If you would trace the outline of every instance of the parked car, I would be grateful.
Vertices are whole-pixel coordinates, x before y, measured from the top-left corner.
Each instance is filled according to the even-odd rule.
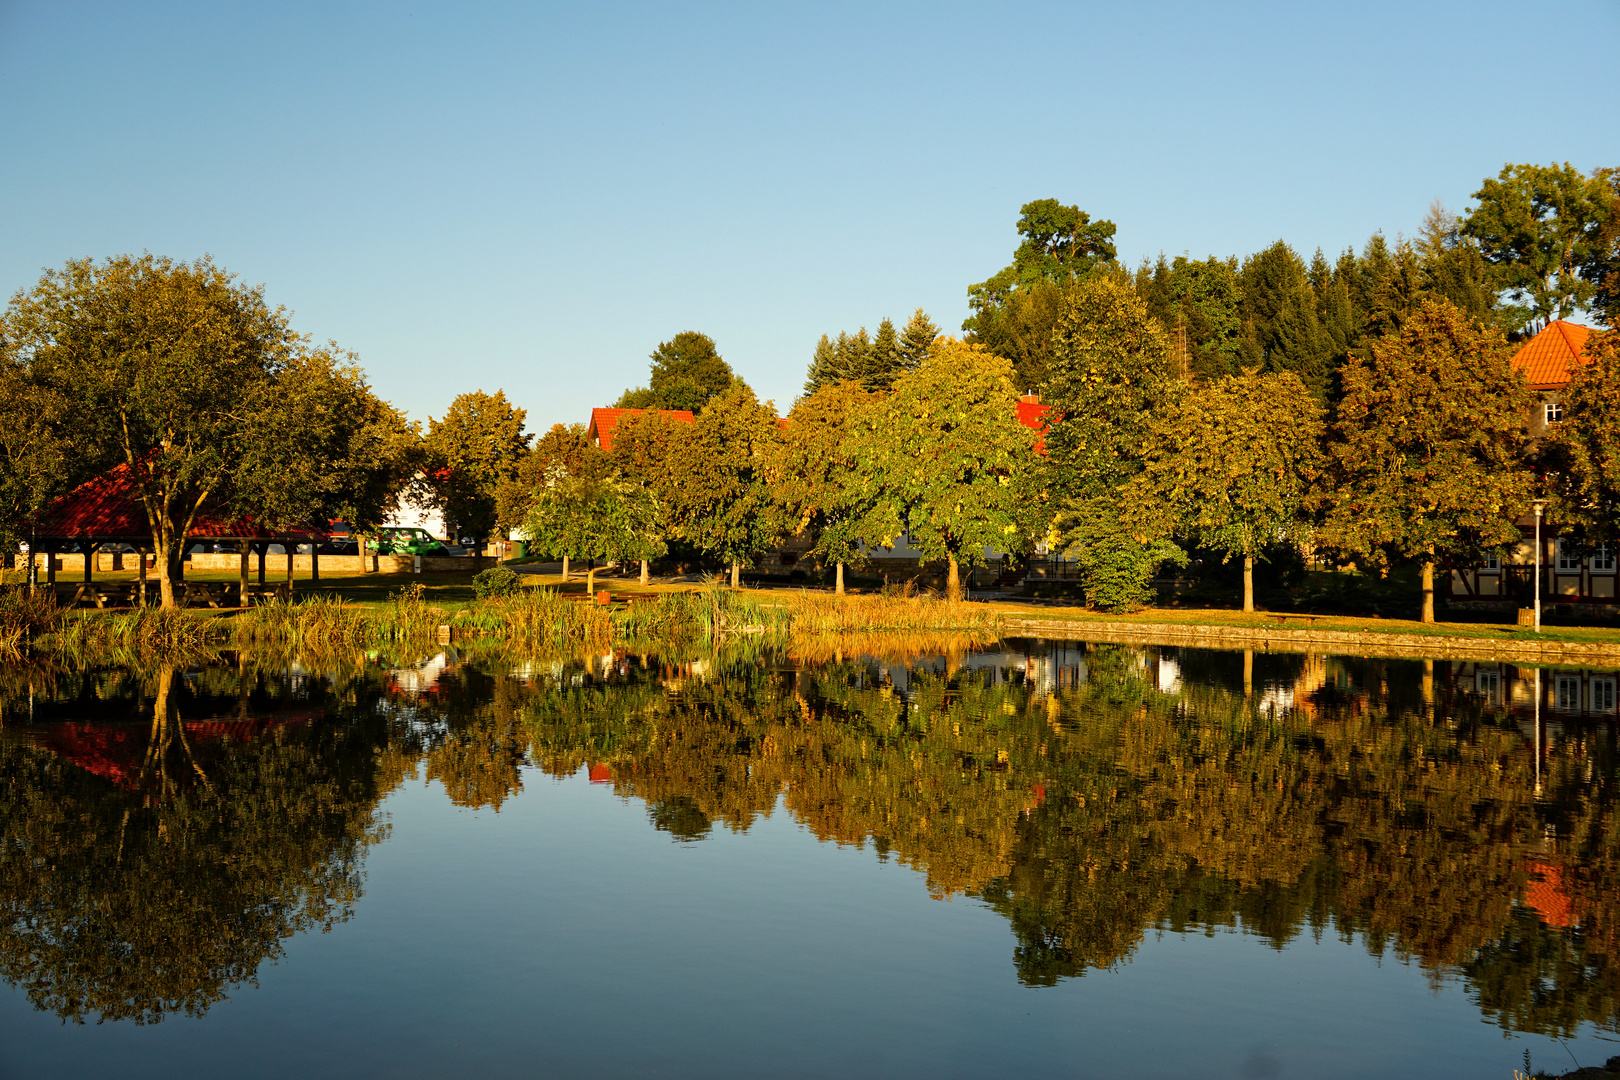
[[[445,545],[424,529],[411,527],[380,527],[369,540],[379,555],[408,555],[441,556],[450,554]]]

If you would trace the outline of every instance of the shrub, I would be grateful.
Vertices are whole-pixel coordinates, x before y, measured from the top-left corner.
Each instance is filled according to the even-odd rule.
[[[475,595],[480,599],[507,596],[517,593],[522,587],[520,575],[506,566],[495,566],[480,572],[472,580]]]

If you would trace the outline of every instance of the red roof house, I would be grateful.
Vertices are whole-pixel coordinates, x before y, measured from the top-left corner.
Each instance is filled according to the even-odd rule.
[[[1515,369],[1524,372],[1532,390],[1561,390],[1571,381],[1574,366],[1583,363],[1581,353],[1591,332],[1589,327],[1564,320],[1555,320],[1519,349],[1510,362]]]
[[[587,433],[588,437],[597,444],[602,451],[611,452],[613,436],[619,423],[625,416],[638,415],[648,411],[644,409],[596,408],[592,411]],[[673,422],[689,424],[694,423],[694,414],[687,410],[655,410],[661,415]]]

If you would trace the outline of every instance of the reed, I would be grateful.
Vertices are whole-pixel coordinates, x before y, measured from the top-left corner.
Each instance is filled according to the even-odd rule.
[[[377,630],[377,624],[360,609],[335,598],[316,597],[268,603],[243,612],[231,621],[231,637],[237,645],[326,646],[354,646],[367,642]]]
[[[970,631],[999,636],[1002,620],[995,610],[985,605],[901,595],[845,596],[800,591],[786,596],[786,606],[795,636],[810,634],[847,634],[880,631]]]
[[[107,663],[131,664],[149,662],[157,658],[187,663],[214,657],[228,636],[219,621],[190,612],[160,608],[144,608],[126,612],[65,612],[55,632],[41,642],[52,652],[79,665]]]

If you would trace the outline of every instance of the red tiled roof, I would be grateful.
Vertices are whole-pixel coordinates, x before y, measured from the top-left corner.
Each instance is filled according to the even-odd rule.
[[[1052,407],[1041,403],[1036,395],[1027,394],[1022,396],[1016,406],[1017,418],[1020,424],[1037,432],[1038,437],[1035,444],[1035,452],[1044,454],[1044,437]]]
[[[643,409],[596,408],[592,410],[587,436],[597,442],[601,451],[610,452],[614,433],[619,422],[625,415],[638,415],[648,411]],[[674,422],[689,424],[694,423],[694,414],[686,410],[655,410],[661,415]]]
[[[33,526],[34,534],[41,538],[126,539],[150,539],[151,534],[145,513],[134,487],[132,469],[126,463],[77,487],[40,513]],[[197,514],[187,538],[287,538],[303,540],[324,539],[325,535],[301,528],[271,530],[261,527],[249,518],[232,518],[205,510]]]
[[[1568,384],[1572,376],[1571,365],[1583,362],[1580,354],[1590,334],[1590,327],[1563,320],[1555,320],[1519,349],[1511,361],[1513,367],[1524,372],[1531,389],[1558,389]]]

